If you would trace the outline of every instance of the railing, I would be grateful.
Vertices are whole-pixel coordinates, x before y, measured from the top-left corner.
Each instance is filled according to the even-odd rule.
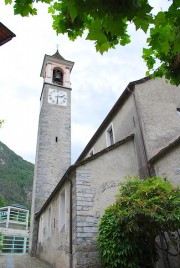
[[[5,223],[6,224],[6,228],[8,228],[10,224],[12,229],[12,224],[16,225],[23,226],[23,230],[25,226],[26,230],[28,227],[28,221],[29,211],[24,209],[8,206],[6,207],[0,208],[0,227],[4,227]],[[21,227],[20,228],[21,230]]]

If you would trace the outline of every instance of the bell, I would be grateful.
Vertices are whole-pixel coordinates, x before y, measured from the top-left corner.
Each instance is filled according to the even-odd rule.
[[[58,84],[61,84],[62,80],[61,82],[61,76],[62,78],[61,72],[57,70],[54,75],[54,82]]]

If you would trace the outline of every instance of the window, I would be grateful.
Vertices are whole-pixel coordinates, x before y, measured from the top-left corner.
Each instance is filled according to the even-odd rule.
[[[53,83],[57,84],[58,85],[63,85],[63,75],[62,71],[56,68],[53,70]]]
[[[177,113],[180,117],[180,105],[178,105],[177,109]]]
[[[49,207],[48,212],[48,237],[52,236],[51,235],[51,207]]]
[[[106,132],[107,147],[108,146],[110,146],[114,144],[115,143],[114,134],[112,122],[107,129]]]
[[[44,241],[43,240],[43,219],[41,215],[39,225],[38,240],[40,242]]]
[[[60,207],[60,231],[65,225],[65,190],[63,190],[63,191],[60,195],[60,205],[59,203]]]

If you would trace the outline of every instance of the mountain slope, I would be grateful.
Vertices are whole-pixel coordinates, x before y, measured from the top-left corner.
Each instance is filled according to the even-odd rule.
[[[33,179],[34,165],[31,163],[26,161],[21,157],[17,155],[4,144],[0,141],[0,195],[3,195],[5,200],[6,205],[8,205],[16,203],[23,205],[29,208],[30,210],[31,205],[31,201],[32,187]]]

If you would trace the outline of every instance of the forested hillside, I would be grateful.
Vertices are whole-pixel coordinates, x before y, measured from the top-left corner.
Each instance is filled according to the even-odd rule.
[[[32,187],[33,177],[34,165],[31,163],[26,161],[21,157],[17,155],[4,144],[0,141],[0,195],[4,196],[5,204],[8,205],[16,203],[23,205],[29,208],[30,210],[31,205],[31,201]]]

